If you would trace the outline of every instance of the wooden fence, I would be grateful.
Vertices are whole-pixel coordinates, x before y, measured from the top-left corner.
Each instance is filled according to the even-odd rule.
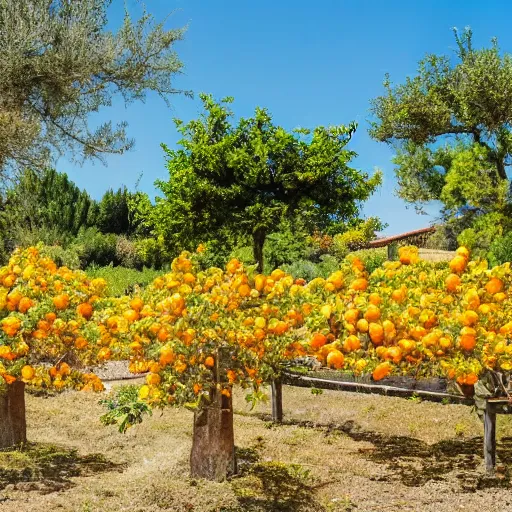
[[[307,375],[288,373],[284,373],[283,378],[272,383],[272,419],[276,422],[283,422],[283,407],[282,384],[292,386],[376,394],[387,396],[394,396],[406,398],[415,397],[430,401],[455,403],[467,405],[475,405],[473,398],[447,392],[418,389],[413,389],[383,384],[360,382],[353,382],[324,378],[312,377]],[[499,398],[490,398],[485,401],[484,416],[484,444],[483,448],[485,465],[488,472],[494,472],[496,461],[496,414],[512,414],[512,406],[507,396]]]

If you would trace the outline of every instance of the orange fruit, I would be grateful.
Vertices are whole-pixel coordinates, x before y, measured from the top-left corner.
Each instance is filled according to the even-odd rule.
[[[369,296],[369,300],[370,304],[372,304],[376,306],[380,305],[382,303],[382,299],[380,295],[378,293],[372,292]]]
[[[33,302],[30,298],[26,297],[23,297],[19,302],[18,307],[18,311],[21,313],[25,313],[33,306]]]
[[[250,286],[246,284],[243,284],[238,287],[238,292],[241,297],[247,297],[250,295],[251,291],[251,290]]]
[[[134,297],[130,302],[130,307],[136,311],[140,311],[143,307],[144,305],[143,300],[138,297]]]
[[[402,353],[400,348],[396,346],[392,346],[387,349],[387,354],[386,352],[385,359],[387,359],[392,360],[395,364],[399,364],[402,359]]]
[[[464,296],[464,300],[467,302],[470,308],[475,310],[478,309],[478,308],[480,304],[480,300],[478,292],[475,288],[472,288],[468,290]]]
[[[227,271],[232,274],[236,273],[236,272],[241,266],[241,265],[240,261],[236,259],[231,259],[226,266]]]
[[[478,315],[475,311],[471,310],[466,310],[461,316],[461,322],[462,322],[464,326],[471,326],[475,325],[478,321],[479,319]]]
[[[383,328],[380,324],[371,322],[373,323],[369,323],[369,334],[371,341],[375,344],[373,345],[378,345],[382,344],[384,337],[384,332]]]
[[[312,338],[310,344],[310,345],[313,349],[317,350],[326,344],[327,340],[326,336],[324,334],[320,333],[315,333]]]
[[[163,344],[169,338],[169,334],[168,330],[164,327],[163,327],[158,331],[157,336],[158,341],[162,342]]]
[[[445,283],[447,291],[452,293],[457,291],[457,288],[461,285],[461,281],[460,277],[456,274],[453,274],[453,273],[448,275],[445,281]]]
[[[368,282],[365,278],[358,278],[353,281],[352,282],[350,286],[351,289],[357,291],[365,291],[368,287],[369,283]]]
[[[258,291],[260,292],[265,288],[267,277],[261,274],[259,274],[255,276],[254,281],[254,288]]]
[[[359,316],[359,310],[354,308],[350,308],[352,309],[349,309],[345,312],[344,317],[345,321],[350,324],[356,324],[357,321]]]
[[[160,356],[159,360],[160,364],[164,366],[173,362],[175,358],[174,354],[171,348],[167,346],[164,346],[160,351]]]
[[[123,312],[123,317],[131,323],[135,322],[139,317],[139,312],[133,309],[129,309]]]
[[[154,386],[160,384],[161,380],[161,378],[159,374],[157,373],[149,373],[146,377],[146,383],[151,386],[152,385]]]
[[[467,259],[462,256],[458,255],[457,255],[449,262],[449,266],[450,270],[454,273],[461,274],[465,269],[467,265]]]
[[[470,256],[470,252],[469,251],[466,247],[462,246],[456,250],[456,254],[459,256],[463,257],[464,259],[468,260]]]
[[[469,351],[473,350],[476,345],[476,330],[470,327],[465,327],[461,329],[461,334],[459,340],[459,346],[463,349]]]
[[[370,304],[367,309],[364,315],[365,319],[369,322],[374,322],[378,320],[381,316],[381,312],[379,308],[376,306],[372,304]]]
[[[91,304],[87,303],[82,303],[77,306],[77,313],[81,316],[87,319],[90,319],[93,313],[93,308]]]
[[[111,351],[108,347],[104,347],[99,350],[97,357],[99,361],[106,360],[110,359],[111,355]]]
[[[342,353],[338,350],[336,349],[330,352],[327,356],[326,362],[327,361],[328,366],[333,368],[340,369],[344,364],[344,357]]]
[[[66,294],[62,294],[55,296],[53,299],[54,306],[59,310],[63,310],[67,308],[69,304],[69,296]]]
[[[211,368],[214,366],[215,362],[214,358],[211,356],[209,356],[205,358],[204,364],[205,366]]]
[[[389,362],[384,362],[377,365],[377,366],[374,371],[373,370],[372,376],[375,381],[378,381],[388,376],[391,372],[392,368]]]
[[[2,330],[9,336],[14,336],[19,330],[21,326],[21,321],[19,318],[13,317],[6,317],[8,318],[4,318],[1,322],[2,326]]]
[[[71,367],[65,362],[61,362],[58,367],[58,373],[60,373],[60,375],[65,376],[69,375],[71,372]]]
[[[416,344],[413,340],[407,339],[403,339],[398,342],[398,345],[404,353],[409,353],[416,349]]]
[[[35,375],[35,371],[33,367],[29,365],[24,365],[21,371],[21,375],[23,380],[32,380]]]
[[[280,269],[276,269],[271,272],[270,277],[276,282],[282,279],[286,276],[286,273]]]
[[[501,279],[494,277],[492,277],[487,283],[485,287],[487,292],[488,293],[492,295],[503,291],[504,285],[503,281]]]
[[[406,287],[401,287],[403,288],[393,290],[391,294],[391,299],[398,303],[402,303],[405,299],[407,295],[407,291]]]
[[[355,351],[360,349],[361,345],[360,341],[358,337],[354,335],[349,335],[343,342],[343,350],[346,352],[350,352]]]
[[[359,319],[357,322],[356,327],[359,332],[368,332],[369,328],[369,324],[367,320],[363,318],[364,319]]]
[[[444,350],[446,350],[450,348],[452,344],[450,338],[444,336],[440,338],[438,342],[440,347]]]

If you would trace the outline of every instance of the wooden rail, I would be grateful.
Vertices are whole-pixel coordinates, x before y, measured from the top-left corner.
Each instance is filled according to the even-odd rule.
[[[285,384],[291,386],[364,393],[376,394],[406,398],[415,396],[427,401],[442,402],[447,400],[451,403],[466,405],[474,405],[475,401],[471,398],[460,395],[419,389],[410,389],[380,384],[353,382],[306,376],[298,374],[284,373],[281,379],[273,382],[271,387],[272,395],[272,417],[274,422],[281,422],[283,418],[283,408],[282,385]],[[490,398],[486,400],[484,412],[484,460],[487,472],[494,472],[496,461],[496,414],[512,414],[512,406],[507,398]]]

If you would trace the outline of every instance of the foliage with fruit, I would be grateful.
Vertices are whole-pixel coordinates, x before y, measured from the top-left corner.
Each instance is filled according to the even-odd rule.
[[[103,279],[88,279],[85,273],[58,266],[46,255],[41,247],[32,247],[25,250],[15,250],[7,265],[0,269],[0,373],[3,386],[19,380],[32,387],[60,390],[68,388],[102,391],[103,385],[97,376],[86,371],[87,367],[110,358],[117,354],[121,357],[123,346],[104,332],[99,321],[115,300],[104,298],[106,283]]]

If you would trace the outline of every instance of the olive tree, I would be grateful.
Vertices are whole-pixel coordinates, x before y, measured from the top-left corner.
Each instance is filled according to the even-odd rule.
[[[115,32],[107,29],[107,10],[112,0],[0,0],[0,170],[4,179],[12,172],[25,167],[36,169],[47,166],[52,158],[64,154],[79,163],[92,158],[102,159],[107,153],[122,153],[131,147],[134,142],[127,137],[125,122],[114,127],[110,121],[92,128],[89,116],[112,104],[114,98],[120,96],[126,103],[144,99],[148,91],[155,92],[168,102],[171,94],[178,92],[173,86],[174,76],[183,68],[174,50],[174,43],[183,37],[184,29],[165,29],[165,22],[156,23],[152,16],[144,11],[141,17],[135,20],[126,12],[121,27]]]

